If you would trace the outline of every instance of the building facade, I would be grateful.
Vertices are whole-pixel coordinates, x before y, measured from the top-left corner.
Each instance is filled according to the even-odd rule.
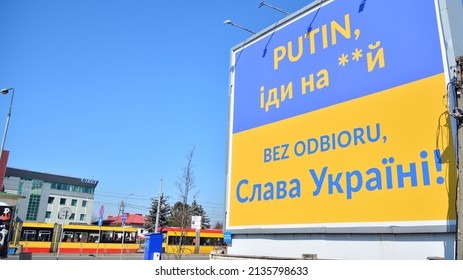
[[[25,170],[7,167],[3,183],[5,193],[7,193],[24,196],[25,198],[17,201],[15,219],[23,221],[52,223],[63,222],[64,218],[69,223],[91,224],[95,189],[98,183],[98,180],[71,177]]]

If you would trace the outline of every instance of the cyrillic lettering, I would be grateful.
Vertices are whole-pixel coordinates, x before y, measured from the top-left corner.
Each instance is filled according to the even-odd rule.
[[[256,198],[257,196],[257,200],[260,201],[261,201],[262,197],[262,185],[260,184],[254,184],[253,186],[251,198],[250,197],[249,202],[253,202]]]
[[[307,92],[307,86],[309,86],[309,91],[312,92],[315,90],[314,77],[313,73],[312,75],[311,73],[308,78],[309,78],[308,82],[305,76],[301,78],[301,84],[302,94],[306,94]]]
[[[269,107],[274,105],[277,108],[281,107],[280,106],[280,102],[278,98],[278,92],[277,88],[273,88],[269,90],[269,92],[267,102],[265,106],[265,111],[267,112],[269,109]]]
[[[289,190],[289,197],[292,198],[300,197],[301,195],[301,188],[300,181],[298,179],[294,179],[290,181],[290,182],[293,187]]]
[[[414,163],[410,163],[410,171],[408,172],[404,172],[403,167],[403,165],[398,165],[397,168],[398,188],[403,188],[404,186],[404,178],[406,177],[410,177],[411,181],[411,186],[416,187],[417,185],[417,175],[416,164]]]
[[[346,191],[347,199],[352,199],[352,193],[360,191],[362,186],[363,182],[362,174],[358,171],[354,171],[350,172],[346,172]],[[353,185],[353,180],[355,180],[357,185]]]
[[[329,86],[329,74],[327,70],[326,69],[322,69],[317,73],[317,77],[319,77],[319,79],[317,81],[317,89],[321,89],[325,87]]]
[[[273,200],[274,198],[274,187],[272,183],[269,182],[265,184],[264,188],[268,188],[263,194],[264,201],[265,200]]]
[[[328,167],[324,167],[319,177],[314,169],[310,169],[309,171],[316,186],[316,190],[313,192],[313,196],[317,196],[320,194],[327,171]]]
[[[333,174],[329,174],[328,177],[328,192],[329,194],[333,194],[334,192],[334,188],[332,187],[335,187],[339,194],[340,193],[344,193],[342,187],[339,182],[342,176],[342,173],[338,173],[336,176],[335,180],[333,180]]]
[[[242,184],[243,185],[247,185],[249,182],[248,180],[244,179],[238,183],[236,190],[236,196],[238,200],[240,203],[244,203],[248,201],[248,197],[247,196],[243,198],[240,193]]]
[[[385,67],[384,54],[384,50],[383,48],[379,48],[374,58],[373,57],[373,53],[368,51],[367,56],[367,60],[368,72],[372,72],[374,69],[377,63],[379,63],[379,68],[383,68]],[[377,41],[375,45],[371,44],[367,47],[371,50],[377,49],[380,46],[381,42]]]
[[[277,199],[284,199],[287,195],[286,186],[286,182],[284,181],[278,181],[277,184]]]
[[[293,85],[291,81],[287,86],[286,88],[285,85],[282,85],[281,88],[281,102],[285,101],[287,97],[290,99],[294,98],[293,97]]]
[[[377,190],[381,190],[382,188],[382,180],[381,171],[377,168],[372,168],[368,170],[367,170],[366,174],[368,175],[373,174],[374,176],[366,181],[365,186],[367,190],[372,191]]]

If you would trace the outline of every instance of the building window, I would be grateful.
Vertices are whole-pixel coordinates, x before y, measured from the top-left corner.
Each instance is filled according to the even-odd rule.
[[[32,180],[32,186],[29,199],[29,202],[26,213],[26,220],[33,221],[37,221],[41,196],[42,191],[43,181],[39,180]]]
[[[60,205],[66,205],[66,198],[61,198],[60,201]]]
[[[86,207],[87,206],[87,202],[88,201],[84,200],[82,202],[82,207]]]
[[[49,197],[48,200],[48,204],[52,204],[54,200],[54,197]]]
[[[48,219],[51,217],[51,211],[46,211],[45,218]]]
[[[66,191],[82,193],[94,194],[95,188],[93,187],[80,186],[76,185],[60,183],[52,182],[51,187],[51,189],[63,190]]]
[[[38,194],[34,194],[32,191],[29,200],[29,202],[26,214],[26,220],[32,221],[36,221],[37,219],[39,206],[40,200],[40,195]]]
[[[71,206],[76,206],[77,204],[77,199],[72,199],[71,204]]]
[[[85,221],[85,214],[80,214],[80,221]]]
[[[75,213],[72,213],[69,219],[70,220],[74,220],[75,218]]]

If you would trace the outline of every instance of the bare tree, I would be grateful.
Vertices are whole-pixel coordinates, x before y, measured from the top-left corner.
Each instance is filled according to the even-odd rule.
[[[175,184],[179,192],[182,203],[182,209],[180,215],[180,228],[181,228],[177,252],[175,253],[175,257],[177,260],[181,259],[185,249],[185,245],[188,245],[189,241],[186,236],[191,226],[190,215],[190,208],[188,204],[188,200],[192,190],[196,187],[195,182],[193,171],[193,159],[195,148],[194,146],[186,155],[187,164],[182,170],[182,176],[178,178]],[[192,196],[196,197],[197,193]]]

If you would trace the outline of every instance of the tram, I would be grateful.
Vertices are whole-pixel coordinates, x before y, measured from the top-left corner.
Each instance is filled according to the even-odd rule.
[[[198,230],[192,229],[184,229],[172,227],[164,227],[159,229],[163,236],[163,251],[168,254],[209,254],[215,248],[219,246],[224,246],[224,235],[222,230],[216,229],[202,229]]]
[[[104,254],[121,253],[134,253],[138,251],[140,246],[138,242],[137,229],[130,227],[120,227],[91,225],[69,224],[63,225],[57,224],[30,222],[17,222],[14,228],[13,236],[11,240],[10,247],[20,247],[22,252],[39,253],[62,253],[64,254],[81,253],[95,254],[100,253]]]

